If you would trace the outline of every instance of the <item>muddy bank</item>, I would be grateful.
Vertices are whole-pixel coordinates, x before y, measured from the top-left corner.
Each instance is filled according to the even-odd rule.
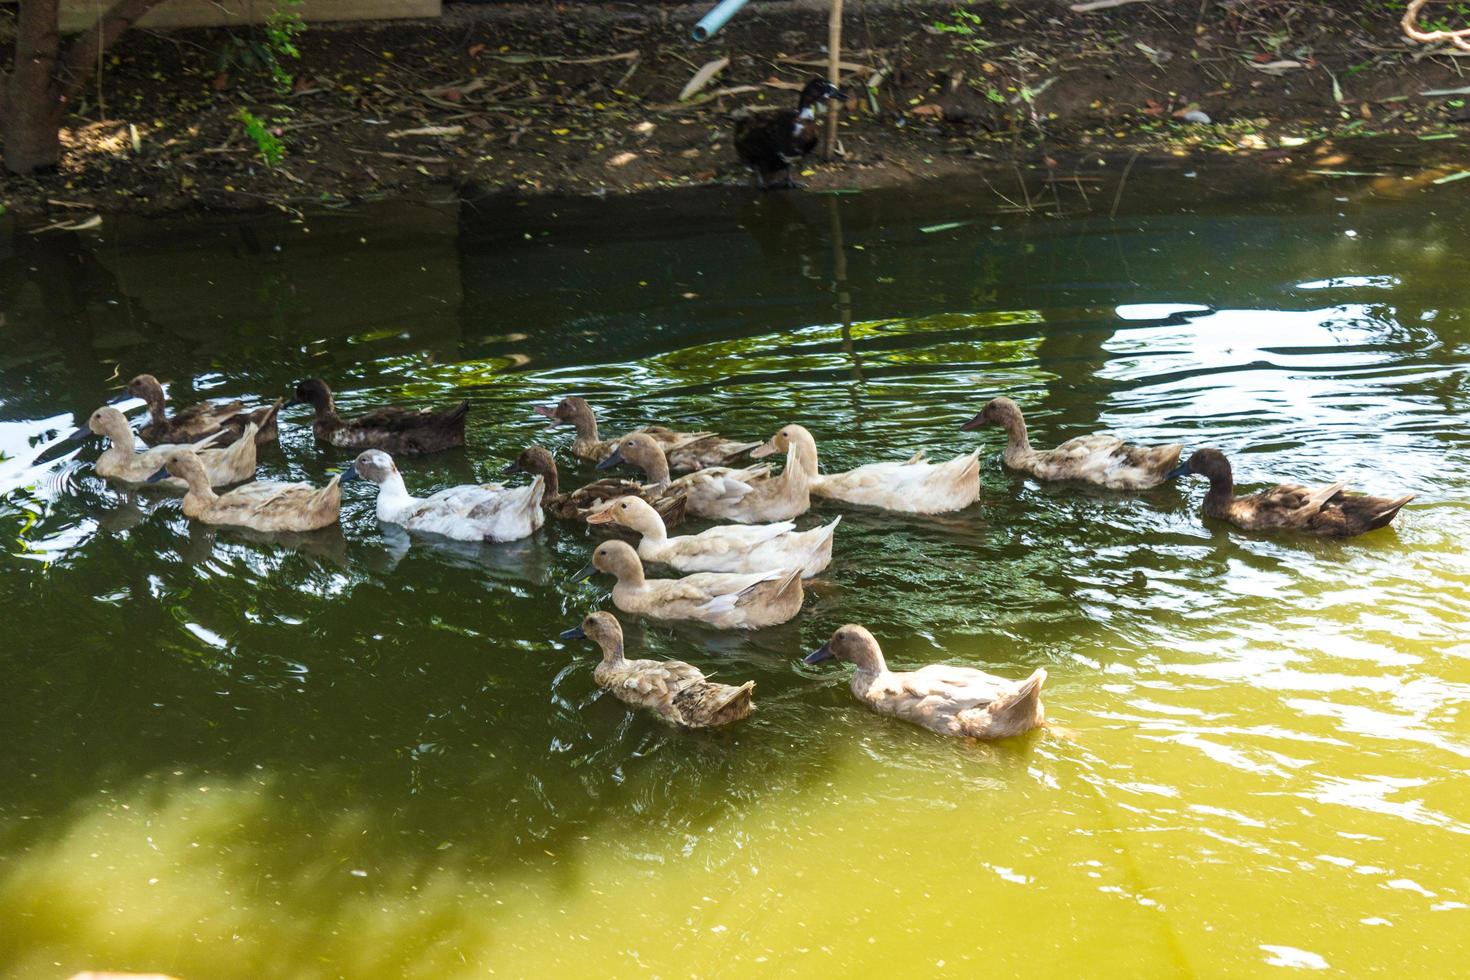
[[[786,103],[822,58],[826,14],[800,5],[774,3],[747,10],[711,43],[695,46],[686,35],[700,8],[573,5],[549,14],[545,5],[450,5],[442,21],[307,30],[291,93],[277,94],[263,73],[227,56],[240,38],[218,30],[131,36],[119,46],[63,134],[67,152],[61,172],[33,179],[6,178],[2,203],[11,212],[58,221],[104,211],[300,209],[447,191],[597,194],[750,180],[729,148],[729,112],[741,106]],[[1348,167],[1344,137],[1392,135],[1400,162],[1378,160],[1379,167],[1440,165],[1434,176],[1452,176],[1467,159],[1466,86],[1451,55],[1402,41],[1392,13],[1371,2],[1210,4],[1202,20],[1195,4],[1138,4],[1090,14],[1071,13],[1063,3],[859,5],[847,20],[845,47],[857,96],[844,107],[840,161],[810,161],[803,179],[814,189],[865,188],[964,173],[1013,174],[1003,192],[1022,208],[1037,204],[1012,166],[1087,188],[1086,177],[1099,167],[1117,169],[1133,157],[1235,155],[1306,170]],[[241,108],[264,120],[286,155],[268,166],[238,120]],[[726,55],[730,64],[690,99],[678,97],[702,64]]]

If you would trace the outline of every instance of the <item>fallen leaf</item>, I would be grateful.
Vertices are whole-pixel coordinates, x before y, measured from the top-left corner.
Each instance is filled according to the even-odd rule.
[[[913,115],[930,118],[938,118],[943,116],[943,108],[937,104],[931,103],[919,105],[910,110]]]
[[[722,56],[703,65],[683,88],[678,97],[677,101],[682,102],[697,94],[718,74],[730,64],[729,56]]]
[[[638,156],[635,152],[625,151],[611,158],[608,162],[608,166],[613,167],[623,167],[634,161]]]

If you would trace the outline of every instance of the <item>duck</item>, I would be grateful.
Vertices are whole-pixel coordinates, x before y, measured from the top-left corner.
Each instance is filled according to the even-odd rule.
[[[542,503],[545,481],[537,475],[527,486],[510,488],[495,483],[451,487],[425,498],[411,496],[391,455],[381,450],[371,449],[360,453],[341,476],[342,483],[362,479],[377,485],[376,514],[380,522],[399,525],[411,531],[436,534],[461,541],[511,542],[528,537],[543,525],[544,518]]]
[[[615,500],[588,519],[591,524],[614,523],[634,530],[641,536],[636,549],[641,560],[666,564],[682,573],[697,572],[745,573],[780,568],[800,567],[803,579],[814,577],[827,568],[831,561],[833,539],[840,517],[825,525],[797,532],[793,521],[756,525],[720,525],[693,535],[668,537],[666,527],[655,509],[637,497],[623,497]]]
[[[220,495],[211,489],[204,467],[197,454],[187,448],[172,453],[165,465],[146,482],[159,483],[171,476],[184,480],[188,487],[181,505],[186,516],[204,523],[242,527],[264,532],[307,532],[337,523],[340,514],[342,474],[334,475],[325,487],[317,488],[308,484],[267,481],[252,481]]]
[[[211,448],[213,444],[225,436],[225,430],[220,430],[194,443],[185,445],[167,444],[137,451],[135,435],[125,415],[112,406],[102,406],[89,415],[87,424],[51,446],[36,461],[57,457],[96,435],[107,439],[109,444],[94,463],[94,470],[99,476],[129,484],[143,484],[164,465],[172,454],[180,449],[190,449],[198,454],[212,487],[223,486],[248,480],[254,475],[257,459],[254,422],[248,423],[241,436],[224,448]],[[171,477],[158,485],[177,490],[187,489],[183,481]]]
[[[805,469],[813,496],[903,513],[936,514],[960,510],[975,502],[979,495],[979,450],[939,464],[928,463],[921,451],[905,461],[871,463],[845,472],[824,475],[819,473],[815,440],[806,428],[798,424],[783,426],[769,443],[751,453],[755,459],[784,450]]]
[[[1390,498],[1347,493],[1343,482],[1317,487],[1284,484],[1247,496],[1234,496],[1232,467],[1224,453],[1215,448],[1202,448],[1173,470],[1170,477],[1197,475],[1209,478],[1210,486],[1203,503],[1203,511],[1207,516],[1225,520],[1245,530],[1294,531],[1325,537],[1350,537],[1387,526],[1404,506],[1415,498],[1413,494]]]
[[[286,405],[310,404],[316,412],[312,430],[317,440],[341,448],[357,449],[376,448],[401,456],[425,455],[465,445],[465,424],[470,405],[467,400],[451,408],[439,410],[389,406],[378,408],[351,420],[344,420],[337,414],[332,391],[321,378],[310,378],[297,385],[292,399]]]
[[[1182,444],[1146,447],[1127,444],[1113,435],[1095,434],[1073,438],[1050,450],[1033,449],[1030,445],[1025,421],[1019,406],[1010,398],[998,397],[989,401],[978,414],[961,426],[963,431],[973,431],[985,426],[998,425],[1007,431],[1008,440],[1002,459],[1007,467],[1025,472],[1043,481],[1081,481],[1116,490],[1142,490],[1156,487],[1167,481],[1184,448]]]
[[[751,629],[788,622],[800,611],[804,598],[800,569],[775,569],[747,574],[699,573],[676,579],[647,579],[636,551],[623,540],[602,541],[594,551],[590,562],[571,580],[576,583],[598,572],[610,573],[617,580],[612,592],[613,603],[623,611],[659,619],[700,621],[721,629]]]
[[[653,424],[633,431],[650,435],[666,453],[669,466],[675,470],[698,470],[706,467],[726,465],[758,446],[758,442],[742,442],[726,439],[713,432],[681,432]],[[596,418],[589,403],[581,397],[567,396],[554,407],[536,406],[535,412],[553,421],[548,429],[571,423],[576,430],[571,447],[574,456],[596,464],[610,455],[619,439],[600,440]]]
[[[687,494],[689,513],[699,517],[741,523],[762,523],[790,520],[806,512],[810,506],[808,470],[790,463],[779,477],[772,477],[768,466],[762,465],[739,469],[711,467],[673,479],[661,447],[645,434],[635,433],[622,438],[609,456],[597,465],[599,470],[627,464],[642,469],[651,486],[664,487]],[[751,455],[763,452],[759,446]]]
[[[631,481],[614,478],[604,478],[572,491],[564,493],[559,492],[559,478],[557,464],[551,452],[544,447],[533,445],[524,450],[501,471],[505,475],[523,471],[541,477],[545,484],[543,505],[559,518],[587,523],[590,517],[614,499],[636,496],[650,504],[667,527],[677,526],[684,521],[687,511],[685,493],[664,487],[644,486]]]
[[[791,168],[814,149],[818,141],[818,126],[815,120],[817,105],[827,100],[846,101],[847,95],[826,79],[812,77],[799,93],[796,107],[771,111],[743,110],[735,115],[734,147],[740,162],[754,172],[758,185],[762,190],[793,189],[801,186],[792,178]]]
[[[581,624],[559,634],[562,640],[587,639],[597,644],[603,656],[593,672],[594,681],[625,703],[651,711],[665,721],[686,728],[719,727],[748,717],[754,710],[753,694],[754,680],[735,686],[711,681],[693,665],[677,660],[625,659],[622,627],[611,613],[599,611],[586,615]]]
[[[218,404],[202,402],[187,407],[169,416],[166,409],[166,396],[162,385],[154,375],[145,373],[133,377],[126,386],[127,394],[141,399],[146,403],[150,421],[138,429],[138,435],[151,446],[170,444],[188,444],[218,432],[225,433],[212,444],[217,448],[229,445],[241,436],[246,424],[256,424],[255,438],[258,445],[273,442],[278,438],[278,414],[285,402],[281,398],[271,405],[246,411],[241,400]]]
[[[974,668],[934,664],[912,671],[890,671],[876,638],[862,625],[848,624],[837,629],[826,643],[803,659],[810,665],[834,658],[856,665],[850,684],[854,696],[877,713],[889,715],[947,736],[995,740],[1022,734],[1047,724],[1040,696],[1048,672],[1038,667],[1026,680],[1015,682]]]

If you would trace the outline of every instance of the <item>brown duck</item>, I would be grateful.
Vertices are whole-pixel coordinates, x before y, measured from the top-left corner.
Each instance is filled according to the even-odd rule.
[[[712,466],[723,466],[760,445],[756,442],[742,442],[726,439],[713,432],[682,432],[653,424],[633,431],[651,436],[662,448],[673,470],[697,470]],[[576,433],[571,446],[574,455],[594,463],[602,461],[611,454],[619,439],[600,440],[595,414],[586,400],[576,396],[564,397],[555,407],[537,406],[534,411],[552,420],[551,428],[567,424],[573,425]]]
[[[596,683],[630,705],[650,710],[666,721],[687,728],[717,727],[748,717],[754,709],[752,694],[755,682],[748,681],[738,687],[708,680],[700,670],[683,661],[625,660],[622,628],[617,619],[608,612],[593,612],[580,625],[560,634],[562,640],[589,639],[598,645],[603,657],[592,673]]]
[[[588,523],[590,517],[610,502],[624,496],[635,496],[652,505],[667,526],[674,526],[682,522],[686,515],[686,497],[684,493],[653,485],[646,486],[618,478],[604,478],[569,492],[560,492],[558,468],[550,451],[540,446],[530,446],[501,472],[507,474],[522,472],[543,477],[545,488],[543,504],[554,515],[564,519]]]
[[[1218,449],[1206,448],[1197,451],[1184,463],[1171,472],[1170,476],[1198,475],[1207,477],[1211,483],[1203,504],[1204,513],[1248,530],[1292,530],[1320,536],[1349,537],[1386,526],[1415,495],[1410,494],[1395,499],[1347,493],[1345,483],[1316,487],[1283,484],[1255,494],[1239,497],[1234,495],[1232,469],[1227,457]]]
[[[344,420],[336,412],[333,394],[325,382],[318,378],[312,378],[297,384],[294,397],[287,405],[309,404],[316,410],[313,432],[317,440],[340,448],[361,449],[376,448],[397,456],[417,456],[465,446],[465,424],[470,405],[467,400],[452,408],[439,410],[390,406],[379,408],[351,420]]]
[[[246,410],[241,400],[218,404],[203,402],[189,406],[169,416],[164,389],[156,377],[150,374],[140,374],[129,381],[125,389],[129,395],[142,399],[147,405],[150,420],[139,429],[138,435],[151,446],[192,443],[218,432],[225,432],[210,443],[215,448],[226,446],[238,439],[247,425],[253,423],[257,426],[255,440],[257,445],[276,441],[278,436],[277,417],[284,400],[278,399],[273,405]]]

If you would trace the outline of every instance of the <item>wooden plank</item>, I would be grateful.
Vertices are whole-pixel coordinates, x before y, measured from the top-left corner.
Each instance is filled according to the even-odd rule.
[[[154,29],[231,26],[261,23],[275,6],[272,0],[166,0],[140,20],[139,26]],[[307,22],[329,22],[440,17],[443,0],[306,0],[297,10]],[[111,4],[106,0],[61,0],[60,21],[62,32],[75,32],[91,26],[101,12]]]

